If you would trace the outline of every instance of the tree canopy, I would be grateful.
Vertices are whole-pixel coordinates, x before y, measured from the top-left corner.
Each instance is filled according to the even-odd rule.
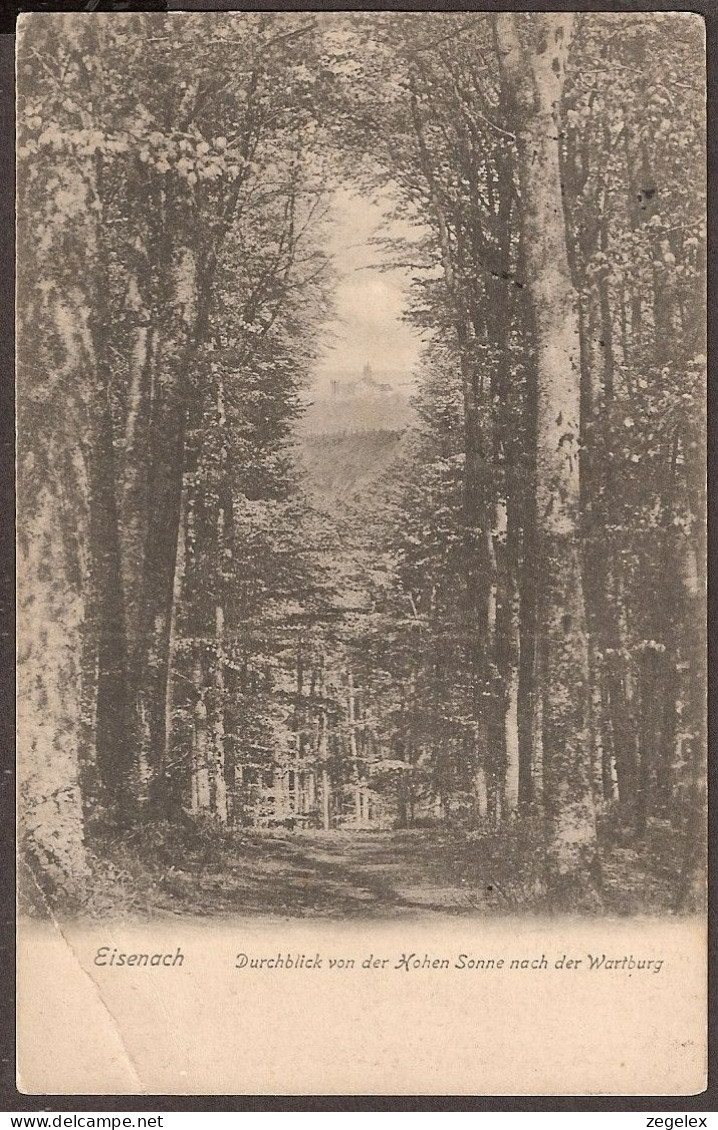
[[[705,767],[704,528],[705,237],[703,31],[697,17],[667,13],[246,13],[35,16],[24,24],[18,58],[18,488],[20,515],[19,663],[22,824],[28,870],[49,899],[86,904],[98,861],[139,826],[166,826],[170,838],[207,821],[220,836],[287,822],[323,829],[431,825],[489,846],[498,835],[537,860],[537,889],[551,908],[597,910],[607,903],[616,844],[646,845],[662,833],[672,842],[670,906],[682,909],[701,882]],[[386,264],[404,263],[413,278],[406,314],[427,341],[417,373],[411,426],[306,439],[299,426],[330,313],[335,268],[327,249],[335,190],[350,181],[366,194],[388,193],[394,210],[381,245]],[[311,467],[344,461],[348,488],[324,498]]]

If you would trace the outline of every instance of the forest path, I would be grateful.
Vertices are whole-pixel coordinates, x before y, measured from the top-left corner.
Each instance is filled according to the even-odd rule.
[[[308,830],[243,833],[235,846],[186,862],[182,871],[175,868],[161,879],[157,910],[183,913],[197,911],[207,915],[246,914],[278,914],[302,917],[388,917],[431,913],[452,914],[490,913],[492,909],[491,887],[484,888],[445,838],[423,831],[349,831],[327,832]]]

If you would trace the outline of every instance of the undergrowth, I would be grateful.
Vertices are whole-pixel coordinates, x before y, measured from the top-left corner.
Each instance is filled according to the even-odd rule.
[[[88,876],[83,893],[71,900],[51,886],[31,858],[21,855],[19,866],[19,905],[22,913],[38,918],[54,914],[87,918],[147,917],[160,913],[191,916],[234,913],[343,914],[349,904],[349,887],[361,885],[361,860],[356,861],[357,833],[345,829],[331,833],[242,830],[226,827],[214,819],[186,820],[180,827],[161,820],[120,832],[104,831],[87,839]],[[453,913],[545,915],[551,910],[547,897],[542,824],[538,814],[531,813],[507,820],[498,828],[437,825],[432,827],[359,835],[364,843],[385,838],[384,856],[396,869],[394,884],[444,889]],[[609,915],[670,914],[698,911],[704,883],[691,881],[686,871],[686,838],[667,822],[651,821],[641,837],[621,823],[618,813],[605,813],[599,822],[599,865],[596,870],[597,912]],[[336,858],[336,870],[329,875],[326,870],[327,857]],[[577,901],[575,913],[585,912]]]

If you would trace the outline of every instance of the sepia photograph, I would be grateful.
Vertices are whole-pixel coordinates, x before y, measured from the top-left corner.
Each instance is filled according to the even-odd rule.
[[[469,980],[519,976],[537,1011],[550,999],[528,984],[585,983],[589,1001],[608,993],[626,1040],[634,1007],[645,1069],[655,1046],[654,1074],[630,1076],[625,1053],[596,1021],[603,1061],[565,1070],[565,1086],[610,1094],[667,1081],[676,1094],[693,1093],[705,1074],[706,756],[706,153],[705,28],[700,16],[673,12],[238,12],[33,14],[19,19],[17,49],[18,865],[21,1083],[71,1092],[82,1057],[53,1074],[42,1025],[70,1023],[53,985],[91,982],[131,1062],[129,1084],[107,1063],[81,1073],[85,1090],[154,1090],[127,1036],[132,993],[192,982],[200,946],[229,937],[230,965],[212,949],[212,993],[257,973],[256,1029],[264,990],[300,1024],[301,1002],[336,973],[356,1004],[373,969],[402,995],[423,969],[435,1025],[445,982],[454,1018]],[[394,1094],[417,1079],[384,1065],[357,1069],[356,1086]],[[513,1087],[458,1054],[445,1085]],[[533,1071],[535,1050],[518,1070],[517,1094],[563,1089],[564,1077]],[[208,1083],[168,1053],[161,1084],[207,1091]],[[277,1078],[226,1073],[221,1089],[286,1089],[273,1051]],[[656,1046],[655,1018],[686,1009],[684,1053],[672,1028]],[[486,1041],[525,990],[492,999]],[[348,999],[321,988],[331,1032]],[[590,939],[572,952],[554,933],[564,921]],[[178,1023],[206,1031],[198,996]],[[68,949],[68,973],[46,955]]]

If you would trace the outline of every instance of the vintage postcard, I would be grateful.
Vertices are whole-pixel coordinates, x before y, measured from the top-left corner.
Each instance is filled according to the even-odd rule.
[[[705,56],[703,20],[689,13],[313,12],[23,15],[18,28],[18,831],[19,835],[18,1088],[28,1094],[692,1095],[706,1087],[705,321]]]

